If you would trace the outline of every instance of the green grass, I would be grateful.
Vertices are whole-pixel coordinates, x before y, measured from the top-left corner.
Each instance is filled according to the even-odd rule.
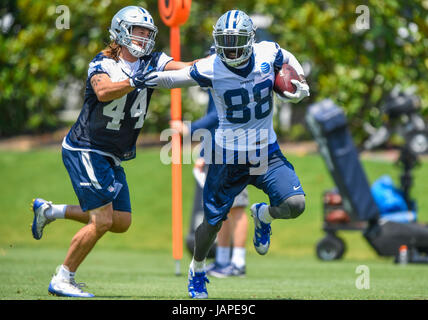
[[[248,233],[247,250],[248,264],[247,277],[242,279],[212,279],[209,288],[210,298],[217,299],[427,299],[428,265],[411,265],[400,267],[394,264],[391,258],[379,258],[359,232],[342,232],[338,234],[346,241],[348,250],[342,261],[322,262],[317,260],[314,253],[315,244],[325,235],[321,229],[322,211],[321,196],[323,191],[334,186],[323,161],[318,155],[288,155],[301,180],[307,196],[307,205],[305,213],[293,221],[274,221],[271,250],[267,256],[258,256],[252,247],[252,221]],[[186,299],[186,271],[191,258],[186,248],[181,263],[183,275],[179,277],[175,276],[171,242],[171,204],[170,167],[162,164],[159,159],[159,148],[139,149],[137,159],[124,164],[131,193],[131,201],[133,209],[133,224],[126,234],[108,234],[103,237],[79,269],[76,280],[86,282],[91,290],[98,298],[115,299]],[[56,203],[78,204],[66,171],[63,166],[59,149],[44,149],[28,152],[0,152],[0,176],[2,180],[0,196],[0,299],[51,299],[46,294],[49,280],[57,265],[62,263],[72,237],[82,225],[71,221],[59,220],[48,226],[42,240],[36,241],[31,237],[30,226],[33,217],[29,208],[32,197],[43,197]],[[418,199],[420,221],[428,221],[428,187],[426,183],[428,175],[428,167],[425,163],[414,171],[415,181],[413,196]],[[187,233],[193,201],[194,183],[190,165],[183,165],[183,236]],[[382,174],[389,174],[397,181],[399,170],[390,163],[368,160],[363,163],[371,183]],[[358,275],[355,270],[358,265],[367,265],[370,269],[370,290],[356,290],[355,283]],[[250,202],[267,201],[267,195],[251,186],[249,186]]]
[[[428,299],[426,284],[428,280],[428,273],[425,265],[410,265],[403,267],[381,260],[346,260],[338,262],[320,262],[313,257],[293,258],[287,255],[270,254],[264,258],[250,254],[248,258],[248,269],[246,278],[212,279],[208,286],[210,299],[369,299]],[[182,276],[174,275],[174,263],[167,252],[130,250],[99,249],[92,252],[79,270],[77,281],[85,281],[88,286],[87,290],[96,294],[97,299],[175,299],[187,299],[186,282],[187,277],[186,272],[190,258],[187,254],[182,261]],[[11,248],[1,252],[0,295],[1,299],[57,299],[47,295],[47,287],[56,264],[63,258],[64,250],[51,248]],[[357,289],[355,283],[358,276],[355,269],[361,264],[370,267],[370,289]]]

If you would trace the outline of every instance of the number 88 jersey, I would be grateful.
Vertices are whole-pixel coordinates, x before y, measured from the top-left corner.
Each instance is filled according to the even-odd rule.
[[[109,155],[119,160],[128,160],[134,158],[136,141],[144,122],[148,106],[153,89],[136,89],[118,99],[107,102],[99,102],[90,82],[92,76],[101,73],[107,74],[114,83],[125,80],[136,72],[142,63],[146,69],[153,68],[157,71],[163,71],[165,65],[173,59],[162,52],[154,52],[145,56],[133,63],[120,59],[116,61],[100,53],[89,63],[88,76],[86,83],[84,102],[80,115],[63,142],[64,147],[70,149],[82,149],[95,151]]]
[[[253,44],[253,52],[247,63],[240,67],[232,67],[223,62],[218,56],[214,55],[195,63],[190,72],[190,76],[202,87],[208,87],[211,91],[217,110],[219,119],[219,127],[216,131],[215,138],[216,145],[220,145],[227,149],[239,151],[248,151],[255,150],[262,145],[273,145],[276,141],[276,135],[273,129],[273,106],[272,93],[275,76],[275,69],[281,68],[283,63],[289,63],[291,59],[296,64],[298,73],[303,74],[302,68],[292,54],[281,48],[274,42],[263,41],[263,42]],[[225,139],[224,132],[229,129],[233,131],[232,139]],[[261,132],[266,133],[261,136]]]

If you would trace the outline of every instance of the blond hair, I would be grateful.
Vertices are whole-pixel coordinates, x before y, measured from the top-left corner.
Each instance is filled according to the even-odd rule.
[[[121,47],[117,42],[113,40],[108,45],[103,51],[102,49],[102,54],[117,61],[119,60],[120,53],[121,51]]]

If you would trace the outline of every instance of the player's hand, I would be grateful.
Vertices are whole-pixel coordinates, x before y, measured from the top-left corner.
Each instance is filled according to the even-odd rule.
[[[132,76],[131,76],[129,80],[131,87],[142,89],[145,88],[152,86],[149,82],[149,81],[154,79],[158,77],[157,75],[152,75],[150,76],[151,73],[155,71],[155,69],[152,69],[148,71],[143,71],[145,70],[141,68]]]
[[[189,130],[188,126],[183,123],[183,121],[179,120],[172,120],[169,122],[171,129],[177,130],[180,135],[184,136],[189,134]]]
[[[305,83],[294,79],[290,82],[296,86],[296,92],[294,93],[289,92],[285,91],[282,93],[287,97],[285,98],[284,98],[278,95],[280,99],[286,102],[297,103],[301,101],[304,97],[310,96],[309,87],[306,83]]]

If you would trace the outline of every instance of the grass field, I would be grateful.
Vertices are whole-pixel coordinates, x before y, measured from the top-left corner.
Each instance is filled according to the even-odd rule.
[[[317,260],[314,251],[315,243],[324,236],[321,228],[322,210],[321,195],[324,190],[333,186],[322,159],[317,155],[288,155],[301,180],[307,195],[307,206],[304,215],[293,221],[274,221],[271,250],[266,257],[257,255],[252,247],[252,223],[251,219],[247,245],[247,277],[237,279],[211,279],[208,289],[211,299],[428,299],[428,265],[410,265],[403,267],[394,264],[392,258],[379,258],[359,232],[343,232],[339,235],[345,240],[348,250],[342,261],[324,262]],[[102,238],[77,273],[76,280],[88,284],[88,291],[95,293],[98,299],[187,299],[186,274],[191,255],[185,250],[181,264],[182,276],[174,276],[174,263],[171,252],[171,232],[170,167],[159,162],[159,148],[139,149],[137,159],[124,164],[130,189],[133,209],[133,224],[126,234],[108,234]],[[76,200],[58,148],[25,152],[0,152],[0,174],[2,181],[0,196],[0,299],[52,299],[47,293],[47,287],[56,266],[62,263],[72,236],[82,225],[71,221],[59,220],[46,227],[43,239],[39,241],[33,240],[30,230],[32,214],[29,208],[32,197],[42,197],[57,203],[77,204]],[[426,183],[428,176],[428,166],[424,164],[414,171],[415,183],[412,195],[418,199],[420,221],[428,221],[428,187]],[[194,183],[190,165],[183,165],[183,234],[187,233],[193,201]],[[371,182],[383,174],[389,174],[397,181],[399,171],[392,163],[376,160],[365,160],[364,166]],[[358,276],[355,269],[360,265],[367,265],[370,271],[370,289],[357,290],[355,283]],[[253,187],[249,187],[250,202],[266,201],[268,197]]]

